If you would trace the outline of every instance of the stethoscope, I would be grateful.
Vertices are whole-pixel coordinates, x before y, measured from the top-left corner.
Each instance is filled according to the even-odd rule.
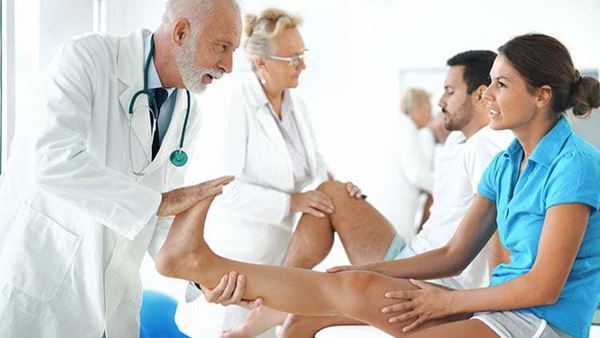
[[[135,170],[133,163],[131,143],[132,129],[132,124],[134,109],[134,104],[140,95],[146,95],[151,104],[149,110],[152,117],[151,140],[153,140],[157,129],[157,116],[151,107],[157,107],[156,101],[153,94],[148,87],[148,72],[154,51],[154,44],[153,35],[150,36],[150,50],[144,65],[144,84],[143,89],[135,93],[130,101],[129,110],[129,154],[132,173],[137,176],[144,176],[143,171],[147,168],[151,161],[147,155],[146,160],[146,165],[139,171]],[[171,164],[177,167],[182,167],[187,163],[188,157],[183,148],[184,140],[190,112],[190,93],[186,88],[187,100],[187,104],[186,113],[182,130],[178,149],[173,151],[170,156],[170,160]],[[152,154],[151,145],[148,154]]]

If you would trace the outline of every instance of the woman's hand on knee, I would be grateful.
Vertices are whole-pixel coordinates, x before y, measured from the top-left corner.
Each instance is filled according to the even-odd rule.
[[[390,291],[385,294],[386,298],[397,299],[401,302],[382,308],[382,313],[390,314],[393,316],[389,318],[389,323],[404,322],[411,323],[403,328],[403,333],[417,328],[429,320],[447,317],[456,313],[453,309],[456,292],[425,282],[411,279],[410,282],[418,288],[417,290],[408,290]]]

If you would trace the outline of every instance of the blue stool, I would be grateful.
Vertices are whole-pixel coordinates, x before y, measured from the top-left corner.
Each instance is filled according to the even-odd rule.
[[[144,290],[142,304],[140,312],[141,321],[140,330],[140,338],[190,338],[180,332],[176,324],[174,319],[177,306],[177,302],[172,298],[160,292],[149,290]]]

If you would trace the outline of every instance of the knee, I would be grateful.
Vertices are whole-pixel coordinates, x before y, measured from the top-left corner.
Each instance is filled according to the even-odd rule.
[[[348,193],[346,191],[346,184],[343,183],[338,181],[326,181],[322,183],[321,183],[317,189],[318,190],[326,194],[329,198],[333,198],[337,196],[348,196]]]
[[[345,295],[342,297],[338,297],[340,301],[338,308],[342,310],[341,314],[356,318],[360,318],[368,306],[364,291],[370,289],[379,275],[375,273],[366,271],[343,271],[335,274],[338,279],[337,287],[339,291],[337,294]]]

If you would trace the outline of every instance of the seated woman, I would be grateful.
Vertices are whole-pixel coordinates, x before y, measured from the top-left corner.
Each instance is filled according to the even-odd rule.
[[[208,199],[176,217],[166,241],[156,259],[157,270],[167,276],[191,280],[206,285],[216,285],[222,276],[232,270],[246,275],[248,280],[244,294],[245,300],[261,297],[266,306],[283,311],[308,315],[342,314],[367,323],[395,336],[428,337],[494,337],[512,334],[521,337],[587,337],[593,313],[600,301],[600,173],[600,151],[574,134],[562,113],[572,107],[574,116],[587,115],[591,109],[600,106],[600,82],[590,77],[581,77],[574,67],[567,49],[556,39],[540,34],[518,36],[501,47],[491,72],[492,83],[484,95],[489,104],[492,129],[511,129],[517,139],[493,160],[481,181],[478,195],[464,218],[458,231],[445,247],[406,259],[333,269],[332,273],[240,263],[215,255],[203,239],[205,216],[212,200]],[[462,291],[450,290],[416,280],[399,278],[434,279],[459,273],[486,244],[496,229],[504,246],[511,251],[511,262],[496,267],[489,287]],[[356,210],[372,213],[366,201],[354,200]],[[327,182],[319,188],[326,193],[338,188],[339,183]]]

